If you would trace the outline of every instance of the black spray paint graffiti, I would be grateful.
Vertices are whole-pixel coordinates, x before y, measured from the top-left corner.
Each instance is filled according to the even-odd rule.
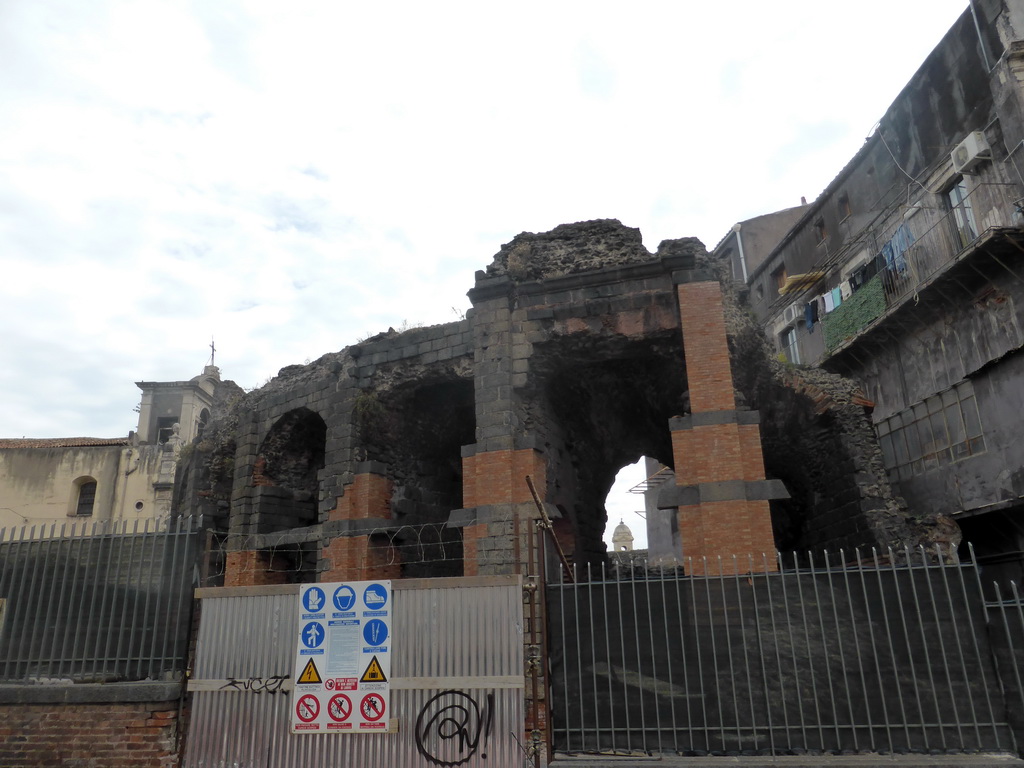
[[[494,708],[494,694],[487,694],[486,704],[482,710],[476,700],[467,694],[454,690],[448,690],[435,695],[426,702],[417,719],[415,730],[416,745],[420,754],[433,764],[444,767],[457,766],[469,761],[488,737],[491,731]],[[480,758],[486,759],[487,753],[481,752]]]
[[[266,678],[258,677],[252,677],[247,679],[241,680],[229,678],[221,688],[221,690],[230,689],[260,694],[265,692],[272,695],[280,692],[284,683],[291,676],[287,675],[277,675]]]

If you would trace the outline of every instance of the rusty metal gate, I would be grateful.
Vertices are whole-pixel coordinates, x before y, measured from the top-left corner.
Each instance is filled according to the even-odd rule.
[[[617,572],[578,572],[547,587],[554,748],[559,753],[734,755],[1015,751],[1014,729],[1021,705],[1019,654],[1014,652],[1021,608],[986,610],[976,564],[942,560],[931,553],[905,551],[842,561],[838,558],[788,560],[773,574],[726,565],[717,576],[685,577],[683,569],[649,569],[631,562]],[[998,674],[989,640],[1006,638]]]
[[[183,761],[183,768],[275,768],[340,765],[380,768],[457,765],[472,768],[519,768],[526,764],[522,743],[524,715],[523,592],[521,576],[395,580],[391,707],[399,732],[388,734],[294,734],[290,733],[291,676],[299,618],[298,585],[200,589],[201,611],[194,669],[188,687],[193,693],[191,721]]]

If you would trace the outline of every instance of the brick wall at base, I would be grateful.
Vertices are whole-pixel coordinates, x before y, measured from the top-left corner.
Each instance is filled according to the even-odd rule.
[[[271,552],[251,550],[227,552],[224,586],[258,586],[288,583],[291,567]]]
[[[335,538],[322,549],[322,560],[327,567],[320,575],[319,581],[324,582],[359,580],[391,579],[401,578],[401,564],[399,555],[386,536],[352,536]]]
[[[176,748],[178,702],[152,703],[54,704],[0,706],[0,764],[6,768],[32,767],[41,768],[173,768],[179,764]]]

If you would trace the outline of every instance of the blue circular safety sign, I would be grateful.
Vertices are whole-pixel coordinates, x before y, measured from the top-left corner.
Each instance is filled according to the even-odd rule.
[[[322,644],[325,638],[325,631],[323,627],[319,622],[311,621],[304,626],[301,632],[301,642],[308,648],[317,648]]]
[[[388,637],[388,627],[386,623],[378,619],[373,619],[366,623],[363,630],[363,635],[366,642],[372,646],[382,646]]]
[[[333,595],[333,602],[337,610],[342,611],[347,611],[352,609],[356,600],[356,594],[352,587],[346,585],[342,585],[336,589]]]
[[[319,612],[324,608],[325,602],[325,595],[322,589],[318,587],[312,587],[305,592],[302,599],[303,605],[307,612]]]

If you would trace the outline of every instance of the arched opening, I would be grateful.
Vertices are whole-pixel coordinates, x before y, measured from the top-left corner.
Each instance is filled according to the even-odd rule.
[[[391,505],[396,527],[391,543],[401,562],[402,576],[406,578],[462,575],[462,544],[459,530],[446,527],[450,512],[463,506],[462,446],[474,443],[475,429],[474,385],[471,379],[452,375],[400,385],[388,391],[363,393],[357,405],[360,441],[367,458],[384,464],[393,483]]]
[[[326,423],[319,415],[304,407],[285,413],[272,427],[260,446],[253,474],[253,483],[258,489],[256,504],[256,527],[258,533],[263,534],[311,526],[319,521],[320,475],[325,463]],[[300,580],[303,574],[314,572],[319,552],[318,541],[290,545],[274,551],[275,561],[285,563],[291,580]]]
[[[637,461],[621,468],[617,473],[612,486],[605,500],[605,506],[607,517],[603,539],[609,552],[642,551],[647,550],[646,510],[644,505],[645,499],[642,491],[637,492],[646,479],[645,464],[645,456]]]
[[[204,433],[210,418],[210,413],[207,408],[203,408],[200,412],[196,426],[196,440],[201,439]]]
[[[550,348],[543,360],[553,369],[545,377],[543,415],[534,419],[553,458],[548,484],[549,499],[563,509],[563,518],[555,523],[558,535],[571,560],[580,567],[606,564],[608,551],[603,536],[617,525],[621,516],[612,518],[605,505],[619,470],[646,457],[671,467],[674,459],[668,420],[688,412],[684,361],[675,335],[624,343],[615,350],[602,350],[600,362],[594,362],[594,348],[581,348],[576,355],[571,350]]]

